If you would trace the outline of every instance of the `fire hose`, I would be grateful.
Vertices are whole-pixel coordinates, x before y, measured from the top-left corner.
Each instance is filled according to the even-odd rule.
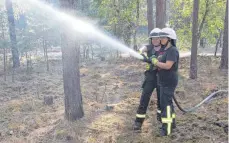
[[[211,99],[217,96],[218,95],[220,95],[217,93],[228,93],[228,91],[226,90],[219,90],[217,91],[212,93],[203,100],[198,104],[196,106],[189,108],[185,109],[181,107],[177,100],[175,96],[173,98],[174,101],[177,106],[182,112],[187,113],[191,112],[196,111],[197,107],[198,108],[203,104],[211,101]]]

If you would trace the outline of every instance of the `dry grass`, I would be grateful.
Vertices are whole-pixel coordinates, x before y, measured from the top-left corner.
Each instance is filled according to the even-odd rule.
[[[28,75],[25,74],[21,71],[16,77],[15,84],[8,80],[4,82],[2,77],[0,77],[0,135],[0,142],[11,143],[31,143],[39,142],[46,143],[72,142],[79,143],[83,142],[88,143],[146,143],[173,142],[171,143],[184,142],[188,143],[195,142],[208,143],[213,141],[217,143],[223,142],[227,142],[227,135],[222,127],[215,126],[214,122],[223,122],[228,121],[227,116],[227,112],[228,100],[223,99],[214,100],[209,104],[202,106],[197,112],[190,114],[183,114],[177,110],[177,123],[178,129],[169,137],[158,137],[159,133],[158,129],[159,125],[156,121],[155,114],[156,112],[155,97],[152,98],[153,102],[150,103],[146,121],[144,123],[142,133],[133,133],[132,127],[139,102],[141,91],[140,87],[143,80],[144,63],[130,59],[126,59],[113,62],[112,61],[95,64],[85,64],[81,69],[81,85],[83,97],[85,117],[75,122],[67,122],[64,118],[64,103],[63,86],[61,65],[59,61],[51,62],[51,72],[45,72],[45,65],[42,63],[34,67],[34,72]],[[182,106],[190,107],[198,103],[212,91],[218,89],[227,89],[227,74],[218,69],[219,59],[198,57],[199,64],[198,79],[194,80],[188,79],[189,71],[189,59],[186,58],[181,60],[181,64],[179,70],[181,77],[177,91],[177,96]],[[54,96],[54,104],[50,106],[43,105],[43,95],[49,95]],[[105,107],[107,102],[115,108],[113,110],[107,111]]]

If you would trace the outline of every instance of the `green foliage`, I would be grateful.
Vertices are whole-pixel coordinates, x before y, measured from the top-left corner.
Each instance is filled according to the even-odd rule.
[[[223,30],[224,17],[225,15],[226,0],[200,0],[199,7],[199,30],[200,38],[205,38],[208,42],[209,44],[213,44],[216,42],[216,38],[219,37],[220,31],[221,30]],[[179,39],[178,40],[178,45],[181,49],[184,48],[191,48],[192,30],[192,17],[193,5],[193,1],[189,0],[184,1],[182,0],[171,0],[170,10],[171,8],[170,24],[176,31]],[[203,27],[201,30],[200,28],[200,27],[206,12],[206,17],[203,23]]]
[[[129,39],[128,34],[132,35],[132,34],[135,29],[137,25],[137,20],[136,16],[137,12],[137,0],[131,0],[133,1],[127,0],[94,0],[93,7],[99,8],[98,9],[97,17],[98,17],[104,21],[106,21],[103,23],[106,29],[107,30],[111,32],[117,37],[124,40],[124,42],[127,37]],[[146,7],[146,2],[142,0],[140,0],[140,7],[139,16],[140,14],[139,21],[139,25],[146,25],[147,21],[146,14],[146,10],[145,5]]]

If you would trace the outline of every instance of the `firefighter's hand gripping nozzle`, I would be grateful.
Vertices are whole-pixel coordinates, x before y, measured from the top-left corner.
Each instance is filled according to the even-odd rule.
[[[142,58],[141,61],[149,63],[151,63],[151,61],[148,57],[143,54],[140,54],[143,56],[143,60]]]

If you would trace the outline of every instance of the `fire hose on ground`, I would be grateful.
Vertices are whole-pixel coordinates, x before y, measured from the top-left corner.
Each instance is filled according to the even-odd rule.
[[[219,90],[217,91],[212,93],[203,100],[198,104],[196,106],[189,108],[185,109],[181,107],[177,100],[175,96],[173,98],[174,101],[177,106],[182,112],[187,113],[193,112],[197,110],[195,109],[198,109],[202,104],[212,101],[212,98],[216,97],[216,96],[220,94],[218,93],[228,93],[228,91],[226,90]]]

